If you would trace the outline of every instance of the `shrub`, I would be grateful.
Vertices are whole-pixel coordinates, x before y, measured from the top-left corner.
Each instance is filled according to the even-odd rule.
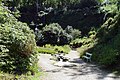
[[[67,33],[65,31],[59,35],[59,45],[62,45],[69,44],[72,39],[72,36]]]
[[[54,50],[58,52],[62,52],[68,54],[70,52],[71,48],[70,49],[69,45],[66,45],[62,46],[54,46]]]
[[[41,33],[42,35],[41,39],[39,39],[38,43],[43,42],[41,43],[48,44],[57,44],[58,43],[58,39],[59,35],[63,30],[59,24],[55,23],[49,25],[47,25],[44,27],[43,28],[43,29]]]
[[[86,45],[91,45],[89,44],[93,42],[94,41],[90,38],[84,37],[82,38],[78,38],[74,40],[70,43],[70,45],[76,48],[79,47]]]
[[[81,47],[83,45],[83,41],[82,40],[77,38],[78,39],[73,40],[70,44],[73,48]]]
[[[112,64],[115,64],[116,60],[116,58],[118,54],[117,55],[118,52],[119,51],[112,49],[114,48],[105,47],[105,49],[103,50],[105,50],[104,54],[101,55],[99,59],[100,59],[99,62],[99,63],[103,65],[108,66]],[[106,53],[105,54],[105,52],[106,52]]]
[[[110,40],[118,33],[119,29],[120,15],[120,14],[118,14],[113,18],[109,18],[101,27],[98,31],[98,33],[96,35],[97,38],[99,38],[100,42],[106,42]],[[104,36],[103,37],[103,35],[104,35]]]
[[[97,33],[97,28],[96,30],[93,26],[93,29],[92,27],[88,34],[89,38],[95,39],[95,37]]]
[[[109,67],[109,66],[114,65],[117,63],[117,56],[119,55],[119,51],[118,50],[113,48],[112,45],[110,45],[106,44],[106,46],[105,44],[103,48],[103,45],[100,45],[95,48],[94,47],[93,55],[92,59],[96,61],[94,62],[97,62],[102,65]]]
[[[37,59],[35,53],[36,53],[35,49],[36,45],[35,41],[35,37],[32,30],[30,30],[28,26],[27,25],[27,24],[17,21],[17,20],[14,16],[9,13],[11,12],[4,7],[5,6],[0,5],[0,68],[2,71],[9,72],[15,71],[15,73],[20,73],[25,72],[29,70],[33,71],[30,66],[33,65],[34,67],[36,60],[37,62]]]
[[[105,43],[107,44],[101,44],[97,45],[94,49],[92,49],[93,54],[94,52],[93,56],[93,60],[94,60],[100,64],[101,64],[106,66],[119,64],[119,60],[120,54],[119,53],[120,51],[119,50],[120,44],[118,44],[120,41],[120,37],[119,39],[120,35],[119,34],[117,35],[108,42]]]
[[[80,38],[81,36],[81,31],[80,31],[77,29],[73,29],[70,35],[73,37],[73,40],[77,38]]]
[[[71,39],[73,40],[77,38],[80,38],[81,36],[81,31],[80,31],[77,29],[73,29],[72,26],[67,26],[65,30],[65,32],[69,34],[70,36],[71,34]]]
[[[41,38],[40,36],[37,42],[39,44],[37,45],[44,44],[42,45],[47,44],[54,44],[52,45],[58,44],[62,45],[67,44],[71,41],[71,36],[64,31],[59,24],[55,23],[51,23],[53,24],[45,25],[47,26],[43,27],[43,29],[39,35],[38,33],[38,36],[41,35]]]

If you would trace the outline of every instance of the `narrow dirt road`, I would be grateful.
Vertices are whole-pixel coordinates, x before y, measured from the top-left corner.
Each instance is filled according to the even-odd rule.
[[[97,66],[89,63],[86,63],[80,59],[79,58],[79,53],[76,51],[71,50],[69,54],[65,55],[70,58],[70,61],[68,62],[56,62],[52,60],[50,60],[50,57],[52,57],[48,54],[41,54],[39,57],[39,63],[38,63],[42,68],[45,73],[46,73],[44,77],[43,76],[42,80],[120,80],[120,78],[119,77],[114,75],[115,74],[105,72],[105,71],[100,70]],[[58,65],[59,66],[55,66],[54,63]]]

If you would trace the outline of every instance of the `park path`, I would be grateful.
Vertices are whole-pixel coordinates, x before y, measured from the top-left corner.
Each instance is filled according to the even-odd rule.
[[[38,64],[42,67],[42,69],[45,73],[45,75],[39,80],[120,80],[120,78],[119,77],[114,75],[115,74],[109,73],[99,69],[98,66],[88,63],[86,63],[80,59],[79,58],[79,53],[77,51],[71,50],[69,54],[65,55],[70,58],[70,61],[68,62],[56,62],[52,60],[50,60],[51,56],[52,55],[46,54],[42,54],[39,56],[39,60]],[[55,64],[59,66],[57,66],[53,65]]]

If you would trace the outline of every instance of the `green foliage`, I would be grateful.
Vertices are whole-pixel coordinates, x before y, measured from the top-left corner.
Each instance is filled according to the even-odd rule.
[[[119,50],[120,46],[120,27],[119,29],[120,24],[119,26],[120,20],[120,14],[118,14],[112,18],[109,18],[96,32],[91,31],[89,32],[89,37],[85,39],[88,40],[86,39],[91,39],[89,43],[85,44],[79,48],[77,50],[81,53],[80,56],[82,56],[86,51],[91,53],[93,54],[92,59],[95,63],[96,62],[101,65],[109,67],[111,66],[120,65],[119,63],[120,53],[119,55],[120,51],[119,52],[120,48]],[[94,35],[94,37],[93,39],[90,35]]]
[[[104,4],[104,5],[100,7],[100,10],[105,13],[115,14],[119,12],[119,10],[120,6],[118,5],[120,5],[119,0],[108,0],[108,2],[105,1],[107,0],[101,0],[101,3]]]
[[[114,37],[116,38],[111,38],[113,39],[109,42],[105,44],[101,44],[96,46],[93,50],[93,60],[97,60],[95,61],[99,63],[99,64],[107,66],[119,64],[119,59],[118,59],[120,55],[119,52],[120,52],[119,49],[120,44],[119,46],[120,38],[119,37],[120,35],[119,34]]]
[[[96,31],[90,31],[88,34],[90,38],[95,38],[96,34],[97,34]]]
[[[117,12],[118,10],[117,9],[117,5],[115,4],[111,4],[113,5],[109,5],[100,7],[100,9],[104,12],[112,13],[112,14]]]
[[[69,4],[76,4],[80,2],[80,0],[38,0],[38,4],[40,4],[44,6],[52,6],[52,7],[58,7],[61,6],[61,7],[66,5],[69,5]],[[17,0],[17,1],[16,0],[9,0],[9,1],[5,0],[3,1],[5,4],[9,6],[15,6],[19,8],[24,6],[35,5],[36,2],[37,2],[36,0]],[[44,5],[43,5],[44,4]]]
[[[60,34],[63,30],[59,24],[55,23],[48,25],[46,25],[43,29],[44,32],[48,31],[52,31],[51,32],[58,35],[59,34]]]
[[[42,0],[42,3],[44,3],[46,7],[47,6],[51,6],[57,8],[63,7],[71,4],[76,4],[80,2],[80,0]]]
[[[35,48],[36,47],[35,38],[35,37],[32,30],[30,30],[28,26],[27,25],[27,24],[17,21],[17,20],[10,12],[7,8],[0,4],[0,70],[4,71],[5,72],[13,72],[21,74],[22,73],[30,70],[32,75],[32,73],[35,71],[29,66],[33,65],[33,67],[37,67],[35,66],[34,66],[37,61]]]
[[[44,40],[45,43],[49,43],[54,44],[58,43],[58,39],[61,33],[63,33],[63,30],[59,24],[55,23],[52,24],[48,25],[47,25],[44,27],[42,33]]]
[[[73,29],[70,35],[74,38],[72,39],[80,38],[81,36],[81,31],[80,31],[77,29]]]
[[[113,18],[109,18],[101,27],[98,31],[98,33],[96,35],[97,38],[100,38],[99,40],[101,41],[99,42],[106,42],[110,40],[112,38],[118,33],[119,29],[120,15],[119,14],[117,15]],[[104,36],[103,37],[103,35],[104,35]]]
[[[76,48],[81,47],[85,45],[89,46],[91,42],[92,44],[93,40],[91,38],[83,37],[84,38],[79,38],[72,41],[70,44],[73,48]]]
[[[70,52],[71,48],[67,45],[61,46],[56,46],[58,45],[54,46],[50,45],[51,44],[46,44],[46,45],[42,47],[38,47],[37,50],[39,53],[43,53],[52,54],[56,54],[60,52],[62,52],[68,54]]]
[[[103,52],[104,55],[101,54],[99,58],[99,62],[100,64],[108,66],[112,64],[115,64],[116,60],[116,58],[118,55],[118,51],[114,50],[113,48],[109,47],[106,46],[103,50],[104,50],[104,54]]]
[[[52,54],[56,54],[56,51],[55,50],[51,48],[39,47],[38,46],[37,50],[39,53],[43,53]]]
[[[31,5],[35,4],[36,1],[30,0],[3,0],[3,3],[7,6],[11,7],[15,7],[19,8],[25,6]]]
[[[64,31],[64,32],[60,34],[59,39],[59,45],[62,45],[69,44],[72,39],[72,36]]]
[[[69,36],[70,34],[73,40],[77,38],[80,38],[81,36],[81,31],[80,31],[77,29],[73,29],[72,26],[67,26],[65,30],[65,32],[69,34]]]
[[[37,45],[42,44],[52,44],[56,45],[54,44],[61,45],[68,44],[71,40],[72,38],[69,34],[64,31],[58,23],[54,23],[47,25],[44,27],[43,28],[43,29],[40,34],[37,35],[40,36],[41,34],[41,37],[39,37],[37,43],[39,44]]]
[[[59,7],[69,6],[71,4],[75,5],[75,4],[78,4],[81,3],[82,5],[94,5],[94,4],[97,4],[98,1],[97,0],[38,0],[38,3],[45,6],[52,6],[53,7],[59,8]],[[16,0],[9,0],[9,1],[5,0],[3,1],[6,5],[9,5],[9,6],[15,6],[19,8],[24,6],[33,5],[37,2],[36,0],[34,1],[33,0],[17,0],[17,1]],[[87,2],[89,2],[87,3]],[[88,3],[90,3],[88,4]]]
[[[62,52],[68,54],[70,52],[71,48],[70,49],[69,45],[66,45],[62,46],[54,46],[54,50],[58,52]]]
[[[34,76],[29,74],[29,71],[27,74],[17,75],[10,74],[2,72],[0,72],[0,79],[3,80],[17,80],[15,79],[20,80],[39,80],[41,78],[39,77],[43,75],[43,73],[41,72],[39,72],[34,75]]]
[[[77,39],[79,40],[77,41],[82,43],[81,46],[78,46],[77,50],[80,54],[80,58],[81,57],[86,53],[86,51],[93,47],[97,44],[95,40],[93,38],[89,37],[85,37],[81,39]]]

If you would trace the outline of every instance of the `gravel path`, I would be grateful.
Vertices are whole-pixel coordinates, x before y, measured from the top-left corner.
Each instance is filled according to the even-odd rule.
[[[92,64],[83,62],[80,58],[79,60],[79,53],[76,51],[71,50],[69,54],[65,55],[70,58],[70,61],[68,62],[56,62],[52,60],[50,60],[50,57],[52,57],[48,54],[41,54],[39,57],[39,63],[38,63],[42,68],[45,73],[46,73],[44,77],[43,76],[42,80],[120,80],[120,78],[111,73],[108,73],[99,69],[97,66]],[[53,65],[55,64],[59,66],[57,66]]]

